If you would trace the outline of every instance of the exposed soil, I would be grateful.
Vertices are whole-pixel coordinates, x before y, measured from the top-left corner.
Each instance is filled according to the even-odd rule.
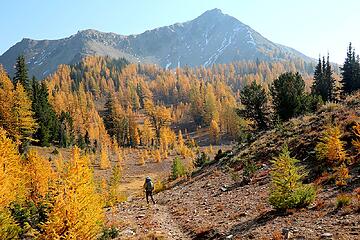
[[[195,177],[170,189],[155,195],[157,204],[147,206],[144,199],[135,199],[130,202],[119,205],[114,214],[109,218],[125,218],[129,226],[122,226],[123,232],[130,228],[133,232],[134,236],[123,235],[121,239],[131,238],[142,239],[154,233],[158,238],[173,239],[342,239],[347,240],[360,239],[360,215],[351,206],[336,210],[335,201],[338,190],[333,188],[319,190],[317,203],[307,208],[284,213],[275,212],[267,202],[269,187],[269,178],[258,175],[249,186],[233,180],[228,172],[221,171],[216,167],[210,167],[205,171]]]

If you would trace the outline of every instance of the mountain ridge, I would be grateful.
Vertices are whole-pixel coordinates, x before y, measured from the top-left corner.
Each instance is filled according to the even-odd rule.
[[[71,36],[59,39],[49,40],[36,40],[28,38],[24,38],[6,51],[0,58],[0,62],[11,75],[15,72],[13,68],[17,55],[24,54],[27,60],[30,75],[34,75],[38,78],[43,78],[55,71],[60,64],[73,64],[78,62],[85,56],[91,55],[108,56],[112,58],[124,57],[131,62],[156,64],[166,68],[173,68],[187,66],[193,67],[201,65],[207,67],[219,63],[229,63],[234,61],[259,59],[268,61],[279,60],[300,59],[306,62],[313,62],[311,58],[292,48],[272,42],[250,27],[230,15],[222,13],[220,9],[216,8],[205,12],[193,20],[152,29],[139,34],[123,35],[111,32],[103,32],[92,29],[81,30]]]

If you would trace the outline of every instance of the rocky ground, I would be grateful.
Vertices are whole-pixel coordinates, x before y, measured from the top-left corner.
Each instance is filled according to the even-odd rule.
[[[211,167],[199,175],[170,189],[155,195],[157,205],[146,205],[144,199],[134,199],[130,202],[120,204],[108,216],[110,222],[123,221],[120,239],[225,239],[338,239],[351,240],[360,239],[360,215],[355,211],[353,205],[337,210],[335,201],[338,189],[332,188],[326,188],[319,190],[316,203],[308,208],[284,213],[279,213],[273,210],[267,202],[269,187],[269,177],[256,176],[250,185],[243,185],[227,172],[220,170],[216,167]]]

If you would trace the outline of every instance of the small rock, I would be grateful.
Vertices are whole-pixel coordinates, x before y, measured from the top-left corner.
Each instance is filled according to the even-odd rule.
[[[127,229],[121,232],[120,233],[119,235],[121,236],[122,235],[129,235],[127,236],[133,235],[131,236],[135,235],[135,232],[130,229]]]
[[[220,186],[220,190],[223,192],[226,192],[227,190],[227,188],[223,186],[221,188]]]
[[[232,239],[233,237],[233,235],[229,235],[225,238],[228,239]]]
[[[320,237],[325,238],[331,237],[334,235],[332,234],[327,232],[320,235],[322,236]]]
[[[282,231],[283,236],[284,234],[284,239],[291,239],[292,237],[292,233],[290,228],[283,228]]]
[[[237,216],[241,217],[244,217],[248,215],[249,214],[245,211],[246,212],[242,212]]]

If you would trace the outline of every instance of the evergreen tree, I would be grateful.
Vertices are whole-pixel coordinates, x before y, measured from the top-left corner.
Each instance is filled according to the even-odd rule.
[[[356,57],[355,52],[352,47],[351,43],[350,43],[348,48],[347,55],[344,62],[343,67],[339,68],[341,69],[342,81],[341,79],[343,93],[345,94],[349,94],[354,91],[360,88],[360,68],[359,57]]]
[[[324,95],[326,96],[326,94],[323,94],[322,95],[323,75],[323,67],[322,62],[320,57],[319,56],[318,63],[315,68],[314,75],[314,81],[312,86],[311,91],[313,95],[319,95],[323,98]]]
[[[334,79],[333,75],[333,71],[329,60],[329,56],[328,54],[324,73],[326,85],[328,89],[328,101],[332,101],[337,100],[337,97],[339,89],[337,89],[335,77]],[[322,100],[326,101],[325,99]]]
[[[185,176],[186,174],[186,169],[184,165],[184,164],[179,157],[175,157],[172,163],[171,172],[171,179],[175,180],[176,179],[179,177]]]
[[[270,89],[273,101],[275,111],[281,120],[285,121],[291,118],[304,113],[307,109],[306,102],[306,96],[304,92],[305,87],[305,83],[302,77],[299,73],[294,73],[288,72],[282,74],[276,79],[274,81]]]
[[[73,144],[75,139],[74,134],[73,120],[69,112],[64,112],[62,111],[59,118],[60,125],[59,128],[59,145],[62,147],[67,147]]]
[[[91,140],[89,134],[89,133],[87,130],[84,137],[85,146],[88,151],[91,147]]]
[[[31,87],[32,105],[32,109],[34,113],[39,126],[34,136],[37,140],[38,139],[41,146],[49,146],[51,142],[57,141],[59,137],[58,135],[59,131],[59,122],[57,118],[56,114],[52,106],[49,102],[48,97],[48,91],[45,81],[40,84],[33,76]]]
[[[321,96],[323,102],[330,101],[334,100],[336,95],[336,87],[335,80],[332,75],[333,74],[329,60],[329,55],[328,54],[327,59],[326,63],[324,56],[321,62],[320,57],[314,73],[314,81],[312,87],[312,94],[315,95]]]
[[[26,90],[26,91],[30,92],[31,87],[30,80],[29,80],[27,67],[25,62],[25,58],[24,55],[19,55],[16,61],[15,67],[15,71],[14,82],[16,84],[19,82],[23,85]]]
[[[268,101],[266,92],[264,88],[259,84],[258,85],[254,80],[250,85],[246,85],[240,92],[240,98],[241,102],[244,106],[244,110],[239,111],[240,115],[246,118],[252,119],[256,122],[259,129],[264,129],[267,127],[268,117],[268,108],[267,103]]]

